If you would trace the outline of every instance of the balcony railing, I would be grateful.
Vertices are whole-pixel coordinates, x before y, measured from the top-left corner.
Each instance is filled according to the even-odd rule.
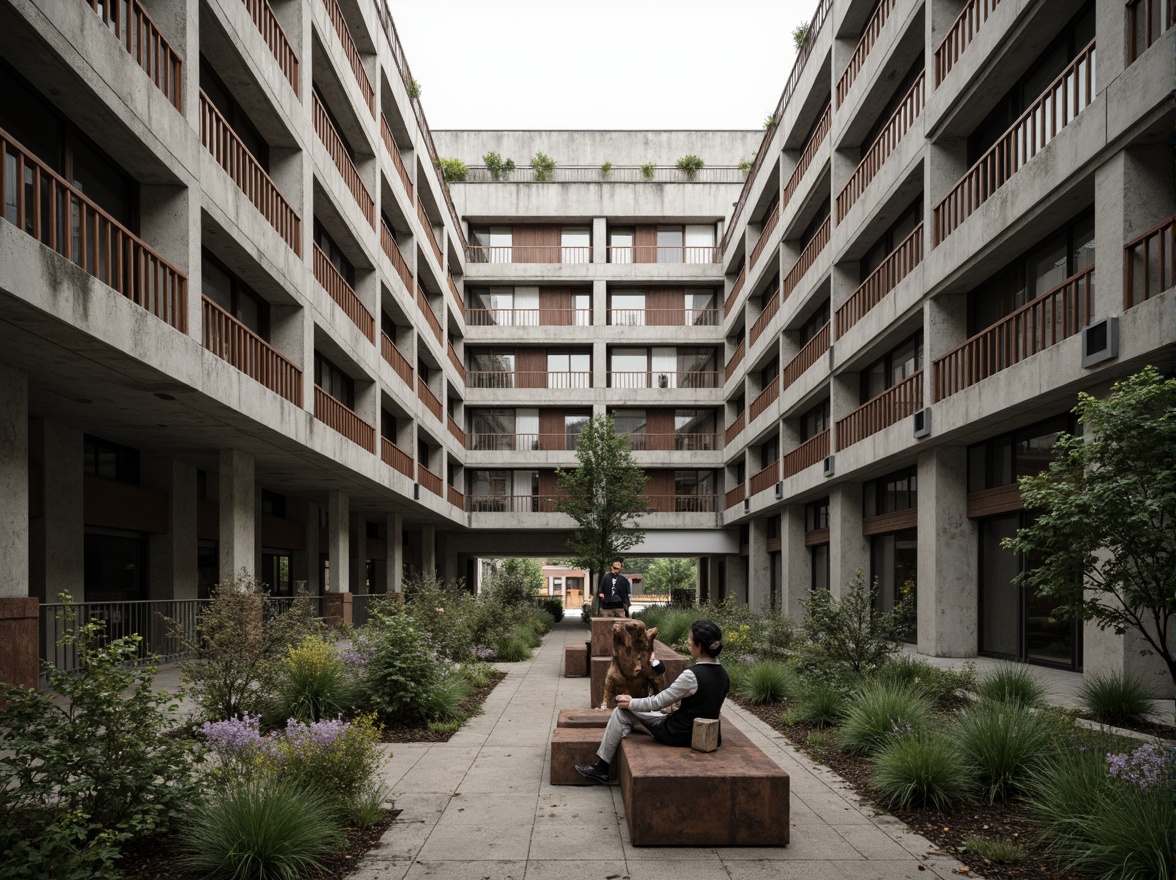
[[[715,371],[610,371],[608,375],[610,388],[636,389],[655,388],[662,389],[685,388],[720,388],[721,374]]]
[[[381,247],[392,263],[398,275],[411,295],[415,291],[414,278],[403,256],[400,251],[394,235],[391,230],[381,217]]]
[[[1172,216],[1128,243],[1124,249],[1124,309],[1128,309],[1157,295],[1173,286],[1173,266],[1176,259],[1176,216]]]
[[[439,344],[443,342],[443,332],[439,321],[429,304],[428,299],[424,290],[418,288],[417,293],[417,303],[419,311],[423,314],[436,339]]]
[[[921,113],[925,100],[925,76],[922,71],[885,126],[868,149],[852,175],[837,197],[837,216],[839,223],[865,191],[899,143]]]
[[[551,245],[517,246],[510,245],[482,246],[467,246],[467,260],[472,263],[485,264],[586,264],[591,262],[591,247]]]
[[[500,183],[589,183],[593,184],[666,182],[685,183],[742,183],[744,174],[737,165],[707,165],[696,172],[692,178],[675,166],[658,165],[653,168],[652,177],[647,177],[641,165],[611,165],[607,173],[602,173],[600,165],[568,165],[560,164],[552,171],[548,180],[537,181],[535,169],[529,165],[520,165],[508,172],[499,171],[496,179],[490,168],[484,165],[468,165],[468,175],[463,182],[467,184]]]
[[[454,486],[448,485],[446,488],[446,497],[450,504],[464,511],[464,494]]]
[[[375,452],[375,430],[348,407],[328,394],[323,388],[315,385],[315,417],[343,436],[370,452]]]
[[[568,371],[558,372],[536,371],[488,371],[467,369],[467,388],[491,389],[489,388],[548,389],[591,388],[591,371]]]
[[[217,162],[229,175],[246,196],[297,255],[301,256],[301,241],[300,218],[275,184],[202,90],[200,96],[201,140]]]
[[[766,217],[755,245],[752,250],[749,260],[749,264],[754,266],[776,227],[781,213],[780,204],[778,201],[770,214]]]
[[[733,443],[735,438],[744,430],[746,423],[746,409],[736,417],[736,418],[725,430],[725,445],[730,447]]]
[[[821,118],[804,148],[783,191],[781,198],[781,212],[786,208],[797,191],[817,153],[829,132],[831,121],[831,108],[827,105]]]
[[[724,313],[730,315],[732,311],[745,282],[746,272],[746,266],[742,266],[725,301]]]
[[[412,367],[408,360],[401,354],[392,341],[386,334],[381,333],[381,352],[384,359],[392,366],[399,377],[409,386],[414,386],[414,376]]]
[[[464,383],[465,379],[466,371],[465,367],[451,341],[447,341],[446,345],[448,358],[450,362]]]
[[[314,265],[315,277],[324,289],[368,339],[374,341],[374,318],[341,273],[335,267],[318,245],[314,243]]]
[[[695,452],[716,451],[722,449],[722,435],[715,433],[678,433],[660,432],[654,433],[635,432],[625,435],[631,451],[686,451]]]
[[[438,421],[443,420],[443,409],[440,401],[436,395],[430,390],[424,380],[419,375],[417,378],[417,393],[419,398]]]
[[[663,327],[716,326],[719,322],[719,313],[717,309],[703,309],[681,308],[673,309],[641,308],[609,309],[608,319],[611,326],[658,326]]]
[[[776,315],[779,309],[781,302],[780,292],[778,287],[764,303],[762,311],[753,323],[749,336],[749,344],[754,345]]]
[[[873,308],[909,274],[922,261],[924,224],[920,224],[902,241],[835,312],[835,338],[839,338]]]
[[[580,434],[564,432],[542,433],[471,433],[466,434],[466,448],[473,451],[562,451],[578,449]]]
[[[1128,0],[1126,5],[1128,20],[1127,26],[1128,38],[1128,64],[1132,63],[1166,31],[1176,24],[1176,0]]]
[[[202,297],[203,331],[203,343],[206,348],[261,384],[298,406],[302,407],[302,371],[250,329],[207,297]]]
[[[999,4],[1000,0],[969,0],[935,51],[935,86],[940,85],[991,14]]]
[[[441,496],[443,487],[442,480],[440,476],[434,473],[418,461],[417,468],[417,481],[426,489],[436,495]]]
[[[923,370],[920,370],[877,396],[836,422],[836,435],[837,449],[842,450],[902,420],[923,406]]]
[[[267,0],[242,0],[252,19],[263,37],[283,74],[295,92],[296,96],[300,95],[298,58],[289,40]]]
[[[741,484],[725,492],[724,505],[724,509],[729,509],[742,503],[745,497],[745,486]]]
[[[607,249],[608,262],[612,264],[708,264],[718,262],[721,254],[718,248],[712,245],[700,246],[615,246],[609,245]],[[570,262],[590,262],[589,258]]]
[[[363,65],[359,50],[355,43],[342,11],[337,0],[323,0],[327,13],[338,36],[355,78],[365,102],[374,117],[375,113],[374,91]]]
[[[448,429],[450,433],[458,442],[463,449],[466,443],[466,439],[464,431],[452,416],[447,414],[446,420]]]
[[[647,513],[714,513],[716,500],[715,495],[644,495]]]
[[[806,245],[798,259],[781,284],[780,297],[781,303],[787,299],[811,267],[830,240],[831,228],[831,218],[827,218],[824,222]]]
[[[6,220],[133,302],[182,332],[187,330],[186,299],[187,278],[130,231],[0,128],[0,207]]]
[[[1035,299],[937,359],[933,362],[934,400],[938,402],[1076,334],[1090,321],[1095,267],[1092,265],[1048,292]]]
[[[466,494],[465,499],[467,511],[477,513],[552,513],[558,511],[558,504],[564,496],[556,495],[518,495],[496,494]]]
[[[422,202],[418,198],[416,205],[417,216],[425,232],[426,236],[429,241],[439,267],[443,264],[442,252],[434,233],[432,222],[427,213]]]
[[[369,225],[375,226],[375,210],[374,201],[364,184],[342,140],[330,119],[316,92],[312,92],[312,108],[315,130],[328,152]]]
[[[591,309],[544,308],[540,309],[500,309],[468,308],[465,312],[467,326],[533,327],[538,326],[591,326]]]
[[[837,84],[836,91],[837,106],[840,107],[866,60],[891,12],[896,4],[896,0],[881,0],[868,21],[851,57]]]
[[[781,458],[780,479],[786,479],[822,461],[829,455],[830,431],[824,430]]]
[[[183,77],[181,57],[164,37],[139,0],[84,0],[92,9],[171,103],[182,112]]]
[[[781,374],[782,382],[784,389],[790,387],[829,350],[830,342],[830,326],[827,322],[801,349],[786,366]]]
[[[381,133],[384,146],[391,158],[400,180],[410,201],[415,202],[414,190],[412,182],[406,169],[386,118],[381,114]]]
[[[398,447],[387,438],[381,437],[381,455],[383,462],[410,479],[414,478],[413,458]]]
[[[1025,164],[1042,150],[1073,119],[1093,100],[1095,85],[1095,41],[1091,41],[1055,80],[962,178],[951,192],[933,208],[933,245],[942,241],[949,235],[986,201]]]
[[[454,301],[464,321],[465,315],[465,308],[463,299],[453,278],[452,274],[447,273],[447,284]]]
[[[752,402],[749,408],[749,418],[752,423],[773,403],[779,398],[780,388],[780,376],[775,376],[762,390]]]
[[[724,369],[725,381],[729,381],[734,374],[735,370],[744,358],[746,349],[746,344],[745,340],[740,340],[739,344],[727,362]]]
[[[751,476],[749,483],[749,495],[753,496],[774,486],[779,479],[779,461],[775,461]]]

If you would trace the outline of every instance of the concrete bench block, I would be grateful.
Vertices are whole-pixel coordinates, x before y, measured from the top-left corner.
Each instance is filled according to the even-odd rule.
[[[591,785],[596,784],[575,772],[575,766],[595,763],[598,759],[597,753],[603,733],[603,727],[557,727],[552,734],[550,756],[550,784],[555,785]],[[613,761],[610,770],[610,775],[613,779],[617,778],[617,762]]]
[[[560,709],[557,718],[557,728],[602,728],[606,726],[613,710],[589,709]]]
[[[564,670],[565,677],[577,677],[589,675],[588,654],[587,645],[565,645]]]

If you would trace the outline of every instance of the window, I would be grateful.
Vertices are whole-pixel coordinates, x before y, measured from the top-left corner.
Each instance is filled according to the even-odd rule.
[[[714,483],[714,472],[707,470],[675,470],[674,474],[675,486],[675,512],[709,512],[713,511]]]
[[[86,434],[83,440],[83,472],[90,475],[126,483],[138,485],[140,478],[140,455],[138,450]]]
[[[201,54],[200,61],[200,88],[264,171],[269,172],[269,149],[268,144],[243,108],[235,99],[223,81],[219,78],[206,58]],[[327,103],[323,102],[324,109]]]
[[[714,449],[716,431],[715,414],[713,410],[705,409],[679,409],[674,411],[675,429],[675,449],[693,451]]]
[[[609,262],[621,264],[629,264],[634,262],[633,250],[635,239],[635,232],[633,228],[615,228],[609,230]]]
[[[715,296],[713,291],[687,291],[684,296],[685,322],[687,326],[715,326],[718,322],[715,306]]]
[[[621,409],[614,411],[614,431],[619,435],[625,435],[629,437],[630,448],[634,450],[644,450],[646,446],[647,417],[645,409]]]
[[[656,233],[658,263],[679,263],[684,262],[683,255],[684,238],[683,227],[679,226],[658,226]]]
[[[473,470],[467,472],[471,510],[477,512],[531,512],[538,509],[538,470]]]
[[[864,282],[910,234],[922,220],[923,201],[921,194],[903,212],[899,217],[874,243],[859,262],[859,282]]]
[[[712,262],[714,257],[715,237],[715,227],[711,225],[685,225],[685,243],[684,262],[691,264],[700,264]]]
[[[611,387],[618,388],[645,388],[649,387],[648,364],[648,351],[644,349],[617,348],[610,353],[610,376]]]
[[[354,409],[354,381],[317,350],[314,355],[314,376],[315,384],[337,401],[350,409]]]
[[[590,388],[590,354],[584,353],[553,351],[549,351],[547,355],[547,388]]]
[[[809,503],[805,507],[805,527],[807,532],[824,530],[829,528],[829,498],[825,497]]]
[[[381,436],[395,445],[397,437],[398,421],[395,415],[386,409],[382,408],[381,413],[380,426]]]
[[[712,262],[715,243],[715,228],[713,224],[689,224],[685,225],[659,225],[656,229],[657,263],[684,263],[699,264]]]
[[[863,488],[863,517],[869,517],[917,508],[917,466],[912,466],[883,477],[867,482]]]
[[[1027,427],[983,441],[968,448],[968,492],[975,492],[1014,484],[1021,476],[1034,475],[1044,470],[1053,459],[1053,446],[1061,432],[1073,433],[1076,426],[1072,416],[1063,414]]]
[[[269,490],[262,489],[261,494],[261,505],[263,514],[281,518],[286,518],[286,497],[280,494]]]
[[[314,242],[319,248],[330,263],[339,273],[350,287],[355,287],[355,268],[347,259],[334,241],[316,218],[313,225],[313,232]]]
[[[579,439],[589,420],[590,414],[565,414],[564,419],[565,441],[567,449],[577,449],[579,444]]]
[[[561,232],[561,263],[582,264],[589,263],[591,255],[591,232],[590,227],[562,227]]]
[[[897,346],[861,373],[861,403],[866,403],[922,369],[923,347],[922,331],[921,330]]]
[[[269,340],[269,304],[206,250],[202,254],[202,291],[205,296],[264,340]]]
[[[644,292],[628,291],[617,291],[611,295],[611,324],[618,326],[644,326],[646,322],[645,302],[646,298]]]
[[[470,362],[467,380],[471,388],[510,388],[515,386],[515,353],[511,350],[491,350],[472,351],[468,355]]]
[[[826,398],[806,412],[800,418],[800,429],[802,442],[812,439],[830,428],[831,421],[830,416],[830,399]]]

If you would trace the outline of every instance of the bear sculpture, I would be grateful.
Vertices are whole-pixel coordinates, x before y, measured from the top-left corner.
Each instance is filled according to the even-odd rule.
[[[651,696],[663,688],[662,676],[655,673],[651,660],[658,628],[647,628],[642,621],[627,619],[616,624],[613,630],[613,654],[611,663],[605,679],[603,700],[600,708],[616,708],[616,695],[627,694],[636,697]]]

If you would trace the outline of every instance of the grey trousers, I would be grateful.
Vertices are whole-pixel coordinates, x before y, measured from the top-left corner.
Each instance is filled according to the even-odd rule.
[[[668,716],[660,712],[640,712],[627,709],[615,708],[605,728],[602,740],[597,752],[598,758],[611,764],[622,739],[630,733],[636,724],[640,723],[648,728],[663,723]]]

